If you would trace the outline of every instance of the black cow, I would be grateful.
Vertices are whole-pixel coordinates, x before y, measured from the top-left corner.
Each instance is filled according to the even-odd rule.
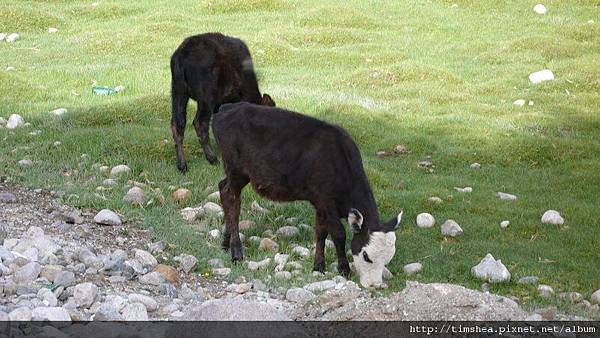
[[[375,286],[381,284],[384,265],[390,261],[395,251],[395,231],[399,225],[402,213],[386,223],[382,223],[369,182],[364,172],[360,152],[350,135],[342,128],[305,115],[285,110],[244,103],[224,104],[213,118],[213,133],[222,153],[226,178],[219,183],[221,201],[224,207],[226,227],[222,245],[223,249],[231,251],[232,261],[243,260],[242,248],[239,235],[240,192],[250,182],[257,193],[272,200],[279,201],[307,200],[316,208],[316,247],[314,270],[323,272],[325,267],[324,252],[326,236],[330,235],[335,245],[338,261],[338,270],[345,275],[349,275],[350,269],[345,250],[346,231],[339,219],[347,217],[354,232],[351,247],[355,267],[364,286]]]
[[[274,106],[273,100],[266,94],[261,97],[248,48],[242,40],[217,33],[207,33],[186,38],[171,57],[172,92],[172,112],[171,127],[176,148],[177,166],[180,171],[187,171],[187,166],[183,151],[183,144],[186,121],[186,111],[188,100],[192,97],[197,103],[197,110],[193,124],[206,158],[212,164],[217,164],[218,160],[210,146],[208,130],[211,116],[221,104],[244,101],[259,104]]]

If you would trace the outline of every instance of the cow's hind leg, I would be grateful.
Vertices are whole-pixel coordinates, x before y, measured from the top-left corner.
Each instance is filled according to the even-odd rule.
[[[171,128],[175,145],[176,155],[176,163],[179,170],[183,172],[187,171],[187,164],[184,156],[183,147],[187,111],[186,110],[189,99],[189,95],[186,88],[185,83],[183,78],[174,73],[172,80],[172,109]]]
[[[239,176],[229,175],[219,183],[221,203],[222,202],[225,215],[225,229],[222,247],[225,251],[230,249],[233,262],[241,261],[243,259],[243,255],[241,241],[239,235],[239,218],[241,202],[240,194],[242,190],[249,181],[245,176]]]
[[[202,147],[205,157],[210,164],[215,165],[219,163],[218,159],[214,154],[213,150],[210,144],[209,135],[209,129],[210,121],[212,113],[212,108],[207,103],[200,100],[198,103],[197,112],[193,122],[194,127],[200,143]]]

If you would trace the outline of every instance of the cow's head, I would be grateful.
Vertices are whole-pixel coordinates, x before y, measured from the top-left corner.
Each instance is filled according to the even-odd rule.
[[[276,105],[273,99],[267,94],[263,94],[262,99],[262,105],[267,106],[275,107]]]
[[[352,227],[355,235],[353,238],[353,247],[360,245],[359,250],[353,250],[353,262],[356,272],[360,278],[360,282],[363,287],[380,287],[383,283],[382,276],[385,265],[389,263],[395,254],[395,246],[396,238],[395,231],[399,228],[403,212],[400,213],[389,221],[377,227],[372,227],[373,230],[367,229],[366,234],[368,238],[364,238],[365,231],[361,231],[363,227],[363,217],[359,210],[351,209],[348,216],[348,222]],[[362,233],[362,236],[356,236]]]

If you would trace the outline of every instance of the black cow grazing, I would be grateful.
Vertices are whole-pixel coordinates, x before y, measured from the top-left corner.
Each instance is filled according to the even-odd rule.
[[[183,151],[183,144],[186,121],[186,111],[188,100],[192,97],[197,103],[197,110],[193,124],[206,158],[210,164],[217,164],[218,160],[210,146],[208,133],[211,115],[224,103],[230,103],[243,101],[272,106],[276,105],[267,93],[261,97],[248,48],[242,40],[217,33],[207,33],[186,38],[171,57],[172,91],[172,112],[171,127],[176,148],[177,166],[180,171],[187,171],[187,166]]]
[[[226,250],[230,249],[233,262],[243,259],[242,248],[239,236],[240,193],[249,182],[260,195],[276,201],[307,200],[316,208],[316,247],[314,270],[323,272],[325,267],[324,254],[325,241],[328,234],[333,238],[338,259],[338,271],[347,276],[350,271],[345,249],[346,232],[340,219],[347,217],[354,231],[351,247],[355,268],[364,287],[381,285],[384,265],[390,261],[395,252],[395,231],[399,225],[402,213],[385,224],[381,222],[378,210],[370,185],[363,169],[361,155],[351,136],[343,128],[294,112],[244,103],[222,105],[212,122],[214,136],[221,150],[226,177],[219,184],[220,196],[224,209],[226,226],[222,246]]]

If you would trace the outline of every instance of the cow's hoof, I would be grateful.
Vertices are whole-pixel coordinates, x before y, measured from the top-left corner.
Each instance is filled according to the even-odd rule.
[[[315,263],[313,267],[313,271],[317,271],[323,273],[324,273],[325,269],[325,263],[323,262],[319,263]]]
[[[232,263],[236,263],[243,260],[243,253],[241,248],[236,247],[232,247],[231,250]]]
[[[348,263],[344,263],[346,264],[340,264],[340,266],[338,268],[339,273],[343,276],[345,277],[349,277],[351,272],[351,270]]]
[[[180,163],[178,161],[177,166],[178,170],[183,173],[187,172],[188,168],[187,165],[188,164],[184,161]]]
[[[218,165],[219,163],[219,161],[217,157],[213,155],[206,155],[206,158],[208,162],[212,165]]]

